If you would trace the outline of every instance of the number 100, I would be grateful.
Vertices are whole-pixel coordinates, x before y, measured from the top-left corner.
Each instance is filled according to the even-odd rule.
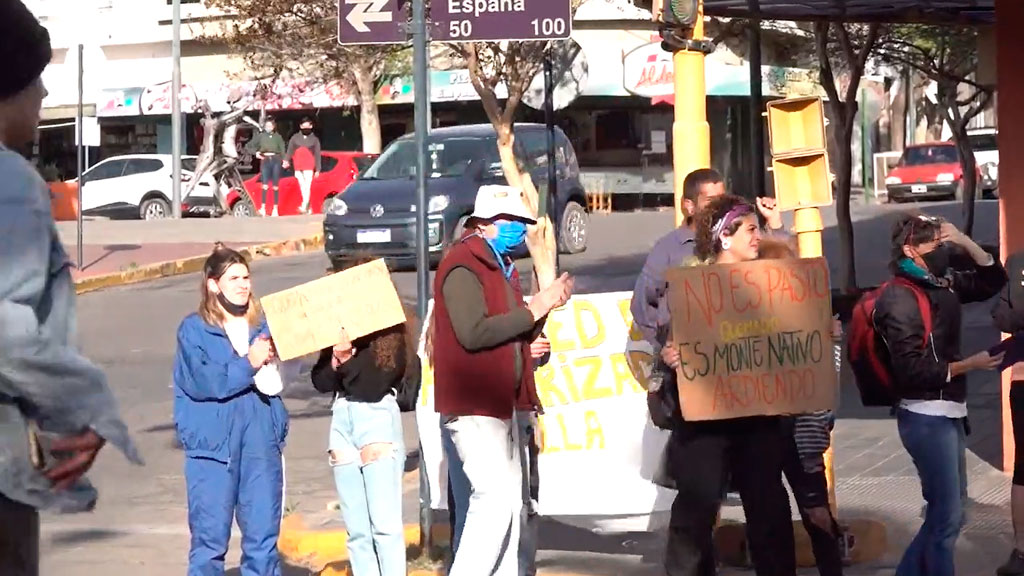
[[[566,21],[562,18],[546,18],[542,19],[535,19],[531,21],[535,36],[560,36],[565,34],[566,30]]]

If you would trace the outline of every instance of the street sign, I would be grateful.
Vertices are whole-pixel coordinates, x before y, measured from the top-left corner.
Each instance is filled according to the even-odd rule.
[[[449,42],[495,41],[506,40],[541,40],[570,38],[572,24],[570,0],[432,0],[431,5],[431,19],[434,23],[431,35],[431,40]]]
[[[343,45],[404,43],[408,40],[405,28],[405,11],[399,8],[400,0],[338,0],[338,42]]]

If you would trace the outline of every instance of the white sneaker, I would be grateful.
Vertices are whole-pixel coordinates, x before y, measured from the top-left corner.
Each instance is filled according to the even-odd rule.
[[[277,217],[279,216],[277,207],[275,206],[272,212],[272,217]]]
[[[265,217],[266,215],[266,213],[264,207],[261,206],[258,211],[259,216],[261,217]]]

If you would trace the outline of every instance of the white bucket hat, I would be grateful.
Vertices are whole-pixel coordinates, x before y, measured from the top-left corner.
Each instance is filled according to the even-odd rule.
[[[524,222],[528,224],[536,224],[536,221],[528,209],[524,193],[521,189],[504,185],[485,185],[479,187],[473,212],[471,217],[490,221],[500,216],[507,216]]]

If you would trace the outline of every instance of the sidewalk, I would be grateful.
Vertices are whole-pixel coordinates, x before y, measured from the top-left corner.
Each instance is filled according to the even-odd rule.
[[[78,269],[77,222],[58,222],[57,227],[69,257],[76,266],[72,274],[76,282],[112,275],[134,273],[157,264],[208,255],[217,241],[223,242],[226,246],[237,249],[287,241],[312,238],[322,233],[322,215],[273,218],[191,218],[179,220],[145,221],[86,218],[83,225],[82,263]]]

